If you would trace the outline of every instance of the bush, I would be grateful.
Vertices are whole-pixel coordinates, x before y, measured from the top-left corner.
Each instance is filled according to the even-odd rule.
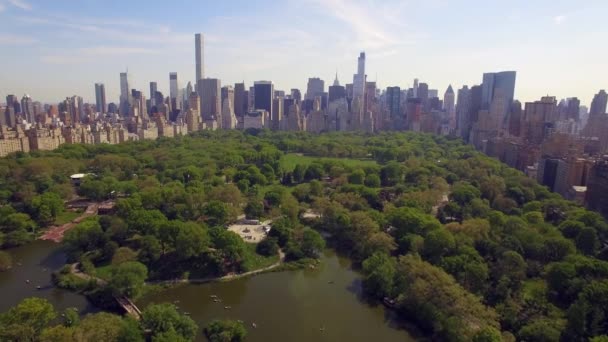
[[[247,332],[243,323],[233,321],[229,320],[214,320],[205,327],[204,331],[206,335],[211,342],[239,342],[244,340],[247,334]]]

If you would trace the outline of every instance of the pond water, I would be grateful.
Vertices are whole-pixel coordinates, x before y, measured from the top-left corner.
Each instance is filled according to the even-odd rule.
[[[155,293],[141,299],[138,303],[140,308],[152,303],[174,302],[182,312],[188,312],[202,329],[212,319],[228,319],[244,321],[248,331],[247,341],[384,341],[416,341],[391,310],[387,310],[381,305],[369,305],[363,300],[360,275],[351,268],[351,262],[329,250],[324,253],[321,264],[314,269],[269,273],[222,283],[195,284],[181,285]],[[212,300],[211,295],[221,298],[222,302],[218,304]],[[253,328],[252,323],[256,324],[258,328]],[[201,334],[198,340],[204,340]]]
[[[386,342],[397,341],[404,342],[417,340],[409,332],[414,330],[400,321],[392,311],[379,304],[368,304],[363,297],[360,274],[353,270],[349,260],[339,256],[327,249],[322,256],[320,265],[313,269],[269,273],[222,283],[194,284],[181,285],[150,294],[137,302],[141,310],[148,304],[166,302],[175,303],[181,312],[188,312],[202,329],[212,319],[231,319],[244,321],[248,331],[247,341],[381,341]],[[14,260],[13,270],[0,273],[0,312],[4,312],[25,298],[34,296],[46,298],[59,310],[71,307],[78,308],[81,314],[99,311],[82,295],[53,287],[50,274],[61,268],[66,261],[66,256],[58,244],[45,241],[36,241],[30,244],[9,251]],[[212,294],[222,299],[221,303],[212,302]],[[204,340],[202,332],[196,340]],[[258,327],[253,329],[252,323]]]
[[[24,246],[8,250],[13,259],[13,268],[6,272],[0,272],[0,312],[4,312],[24,299],[30,297],[41,297],[49,300],[58,311],[71,307],[78,308],[81,314],[98,311],[84,296],[65,290],[53,287],[51,276],[52,272],[60,269],[66,263],[66,256],[58,244],[51,242],[38,240]]]

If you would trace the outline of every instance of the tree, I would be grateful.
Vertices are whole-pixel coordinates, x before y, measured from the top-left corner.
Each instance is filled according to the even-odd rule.
[[[189,341],[195,338],[198,328],[195,322],[190,318],[184,315],[180,315],[174,305],[170,304],[158,304],[156,305],[150,305],[143,310],[141,324],[144,330],[150,330],[153,337],[167,333],[175,332],[184,339]]]
[[[101,247],[106,243],[107,239],[98,221],[92,220],[85,220],[72,229],[66,232],[64,236],[63,242],[72,254],[78,255],[87,251],[92,251]]]
[[[80,322],[80,317],[78,311],[78,309],[74,308],[69,308],[63,311],[63,325],[67,327],[77,326]]]
[[[502,342],[503,340],[502,336],[499,330],[495,328],[491,327],[484,327],[486,328],[482,329],[475,334],[472,340],[472,342]]]
[[[322,165],[314,163],[310,165],[309,165],[306,170],[304,176],[304,180],[309,181],[316,180],[314,179],[318,180],[322,178],[324,174],[324,171]]]
[[[136,252],[131,249],[127,247],[119,247],[114,253],[112,257],[112,262],[111,260],[112,265],[118,265],[123,263],[137,260],[137,252]]]
[[[37,222],[42,226],[46,226],[52,224],[55,220],[58,215],[62,213],[64,209],[64,205],[63,201],[59,195],[55,193],[51,192],[45,192],[44,194],[37,196],[32,199],[31,205],[33,209]]]
[[[316,258],[321,251],[325,248],[325,241],[321,235],[317,232],[309,228],[305,228],[302,234],[302,240],[301,247],[302,251],[307,257]]]
[[[145,264],[150,264],[156,261],[160,258],[162,251],[161,245],[159,241],[155,236],[147,235],[142,238],[141,243],[141,248],[138,255],[138,259]]]
[[[481,330],[487,327],[499,328],[497,316],[493,309],[488,308],[481,303],[480,298],[475,296],[458,285],[453,278],[441,269],[423,261],[419,257],[412,255],[407,255],[399,258],[396,270],[395,290],[398,295],[397,307],[400,312],[416,320],[420,327],[434,334],[440,340],[469,341]]]
[[[304,180],[304,176],[306,172],[306,167],[305,165],[297,164],[293,172],[293,180],[297,183],[299,183],[303,181]]]
[[[206,217],[206,222],[211,226],[220,226],[226,224],[230,216],[229,212],[228,205],[224,203],[217,200],[211,200],[204,208],[203,212]]]
[[[243,324],[243,323],[227,320],[214,320],[207,325],[204,330],[206,335],[211,342],[239,342],[244,340],[247,334],[247,332]]]
[[[348,176],[348,182],[352,184],[356,184],[360,185],[364,183],[365,177],[365,173],[363,170],[359,169],[354,171]]]
[[[462,206],[464,206],[471,202],[472,200],[481,196],[481,192],[475,187],[469,184],[465,183],[458,183],[452,187],[452,191],[450,195],[450,199]]]
[[[138,262],[126,262],[117,266],[113,266],[111,270],[111,277],[108,284],[112,291],[115,295],[124,296],[135,299],[140,295],[144,285],[144,283],[148,275],[148,271],[146,266]]]
[[[395,161],[390,162],[381,169],[380,176],[382,185],[387,186],[392,186],[398,183],[402,180],[403,176],[403,170],[400,164]]]
[[[183,223],[179,231],[175,240],[175,246],[177,255],[182,259],[186,259],[199,256],[206,251],[210,243],[210,239],[207,230],[198,224],[194,223]]]
[[[556,342],[559,342],[560,340],[561,331],[550,322],[546,320],[534,320],[521,328],[518,334],[519,340],[526,341]]]
[[[585,227],[579,232],[576,238],[576,245],[579,251],[580,251],[584,254],[589,255],[593,255],[597,254],[597,251],[599,247],[599,241],[595,229],[589,227]]]
[[[369,294],[378,298],[382,298],[386,296],[391,297],[394,289],[394,279],[395,275],[396,261],[385,253],[375,253],[363,262],[363,271],[364,277],[363,284],[366,292]]]
[[[259,242],[256,248],[256,252],[259,254],[266,256],[272,256],[277,255],[279,248],[278,242],[278,238],[274,237],[267,237],[260,242]]]
[[[380,178],[377,174],[373,173],[368,175],[367,175],[364,182],[365,186],[372,188],[377,188],[381,186],[381,182]]]
[[[41,332],[39,339],[40,341],[49,342],[70,342],[75,341],[75,337],[76,329],[72,327],[68,327],[61,325],[57,325],[57,326],[46,328]]]
[[[56,313],[52,305],[46,299],[38,298],[26,298],[15,307],[11,308],[6,313],[0,314],[0,340],[13,341],[34,341],[51,320],[55,319]]]
[[[424,241],[424,245],[423,254],[428,258],[432,260],[436,260],[441,257],[450,252],[455,246],[455,240],[452,234],[446,229],[440,229],[429,232]]]
[[[123,323],[120,317],[106,312],[102,312],[90,315],[87,315],[81,322],[74,333],[76,341],[90,341],[109,342],[118,341],[123,330]]]
[[[252,219],[258,219],[262,217],[264,213],[264,206],[262,202],[258,199],[257,198],[253,198],[249,200],[247,205],[244,210],[247,217],[247,218]]]

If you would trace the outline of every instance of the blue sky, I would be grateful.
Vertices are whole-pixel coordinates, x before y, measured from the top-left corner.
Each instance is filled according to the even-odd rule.
[[[194,32],[205,33],[205,75],[222,79],[222,85],[243,81],[250,85],[256,80],[273,80],[276,89],[305,88],[308,77],[320,77],[331,83],[337,70],[341,83],[352,82],[358,53],[366,50],[368,80],[376,80],[381,88],[396,85],[410,87],[415,76],[443,93],[450,83],[455,88],[480,83],[484,71],[517,70],[516,98],[527,102],[548,94],[561,98],[578,96],[586,106],[599,89],[608,87],[608,19],[608,1],[604,0],[304,0],[265,1],[241,0],[219,1],[198,0],[148,1],[100,0],[0,0],[0,102],[9,94],[30,94],[34,99],[53,103],[77,93],[89,101],[94,101],[94,82],[105,82],[109,102],[118,100],[119,73],[129,67],[133,87],[147,91],[149,81],[158,81],[161,92],[168,93],[170,72],[178,72],[181,85],[194,80]]]

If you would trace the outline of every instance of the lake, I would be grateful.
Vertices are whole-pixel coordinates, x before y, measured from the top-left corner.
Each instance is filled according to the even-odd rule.
[[[406,325],[396,317],[395,313],[379,304],[370,305],[362,297],[362,287],[360,275],[352,268],[349,260],[339,256],[327,249],[322,256],[320,265],[313,269],[268,273],[221,283],[185,284],[155,292],[139,300],[137,304],[142,309],[150,303],[175,302],[181,312],[188,312],[202,329],[212,319],[231,319],[244,321],[248,331],[247,341],[354,341],[408,342],[417,340],[407,331],[412,327]],[[67,260],[59,245],[45,241],[36,241],[28,245],[10,250],[14,260],[14,269],[0,274],[0,312],[4,312],[25,298],[36,296],[46,298],[59,310],[74,306],[83,314],[99,311],[82,295],[53,287],[51,273],[61,268]],[[212,294],[222,299],[222,303],[212,302]],[[201,332],[197,340],[204,340]],[[253,322],[258,328],[252,327]]]

